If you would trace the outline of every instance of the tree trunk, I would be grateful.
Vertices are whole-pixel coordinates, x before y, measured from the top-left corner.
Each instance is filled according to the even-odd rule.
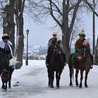
[[[71,53],[70,51],[69,42],[70,37],[69,34],[68,30],[65,28],[65,25],[62,29],[62,35],[63,33],[62,39],[63,43],[64,51],[66,55],[66,61],[68,64],[69,57]]]
[[[14,54],[15,41],[15,36],[14,38],[15,34],[15,29],[14,16],[14,0],[10,0],[10,3],[9,4],[5,6],[5,10],[7,14],[6,19],[7,20],[5,20],[7,24],[4,28],[4,33],[8,33],[8,34],[10,37],[10,41],[12,42],[13,46],[13,52]]]
[[[18,40],[17,44],[18,42],[17,47],[16,53],[17,55],[17,61],[20,61],[22,63],[18,63],[16,66],[16,69],[22,68],[21,67],[23,63],[22,58],[23,60],[23,53],[24,45],[24,41],[23,28],[23,16],[22,15],[19,17],[17,17],[18,23],[18,27],[17,25],[18,29],[17,27],[18,35]]]

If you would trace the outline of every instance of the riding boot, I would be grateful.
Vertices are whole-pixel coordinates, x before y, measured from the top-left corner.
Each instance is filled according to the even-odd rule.
[[[66,56],[64,52],[62,52],[64,61],[64,65],[66,66]]]
[[[49,60],[50,58],[48,54],[46,57],[46,65],[47,69],[49,65]]]
[[[93,55],[91,53],[90,56],[92,62],[91,69],[93,68]]]

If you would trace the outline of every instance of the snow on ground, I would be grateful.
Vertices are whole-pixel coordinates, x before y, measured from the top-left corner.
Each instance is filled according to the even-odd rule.
[[[32,60],[30,61],[28,66],[25,65],[25,60],[21,69],[17,70],[14,71],[12,79],[12,88],[7,90],[8,91],[2,91],[2,89],[0,89],[0,98],[97,98],[98,96],[98,67],[96,66],[90,71],[88,79],[88,83],[89,87],[87,88],[84,87],[84,84],[82,89],[81,89],[75,86],[75,82],[74,81],[74,86],[72,87],[69,86],[69,71],[68,66],[65,67],[62,74],[61,78],[61,82],[60,84],[61,86],[58,90],[55,85],[55,80],[54,83],[55,88],[52,89],[48,87],[47,75],[47,71],[45,65],[45,61],[43,60]],[[0,85],[1,87],[1,83]]]

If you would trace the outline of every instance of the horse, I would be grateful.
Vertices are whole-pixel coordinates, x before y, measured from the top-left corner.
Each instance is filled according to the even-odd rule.
[[[2,82],[2,89],[3,89],[7,90],[7,82],[9,82],[9,88],[11,88],[11,78],[14,68],[10,67],[9,66],[9,59],[7,55],[7,54],[0,52],[0,74]]]
[[[80,48],[75,58],[74,59],[73,61],[72,58],[72,54],[70,55],[69,60],[69,65],[70,79],[70,84],[68,85],[72,86],[73,84],[72,83],[72,79],[74,72],[74,67],[76,70],[76,75],[75,73],[76,82],[76,86],[80,86],[78,87],[82,88],[83,72],[85,71],[85,84],[84,84],[87,89],[88,85],[87,83],[88,73],[89,73],[92,63],[92,62],[89,51],[84,45],[82,48]],[[78,82],[78,74],[80,70],[80,85]]]
[[[59,45],[60,44],[55,43],[57,44],[53,44],[51,47],[51,53],[49,62],[48,71],[48,86],[51,86],[49,87],[54,88],[53,84],[54,78],[54,72],[56,72],[56,85],[59,89],[60,85],[60,78],[62,71],[64,67],[64,60],[62,51]]]

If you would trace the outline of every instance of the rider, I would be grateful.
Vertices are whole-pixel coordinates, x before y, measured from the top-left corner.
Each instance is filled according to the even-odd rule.
[[[64,58],[64,62],[66,62],[66,56],[64,52],[63,53],[63,48],[62,41],[59,39],[57,39],[57,32],[53,32],[52,36],[53,34],[53,38],[50,38],[48,42],[48,49],[46,59],[46,66],[48,67],[49,66],[49,62],[51,53],[51,46],[56,43],[60,45],[61,50]]]
[[[79,32],[79,39],[76,41],[75,46],[75,52],[72,56],[73,61],[76,56],[78,51],[81,47],[82,46],[84,46],[85,44],[85,46],[89,51],[92,62],[93,65],[93,57],[90,52],[90,44],[89,44],[87,40],[86,42],[85,36],[86,36],[84,32],[84,28],[81,32],[80,34]],[[92,69],[92,66],[91,67]]]
[[[2,36],[2,41],[0,43],[0,52],[3,53],[7,54],[7,55],[10,61],[11,58],[12,59],[13,54],[12,51],[12,44],[9,40],[10,37],[9,36],[7,33],[4,33]]]

